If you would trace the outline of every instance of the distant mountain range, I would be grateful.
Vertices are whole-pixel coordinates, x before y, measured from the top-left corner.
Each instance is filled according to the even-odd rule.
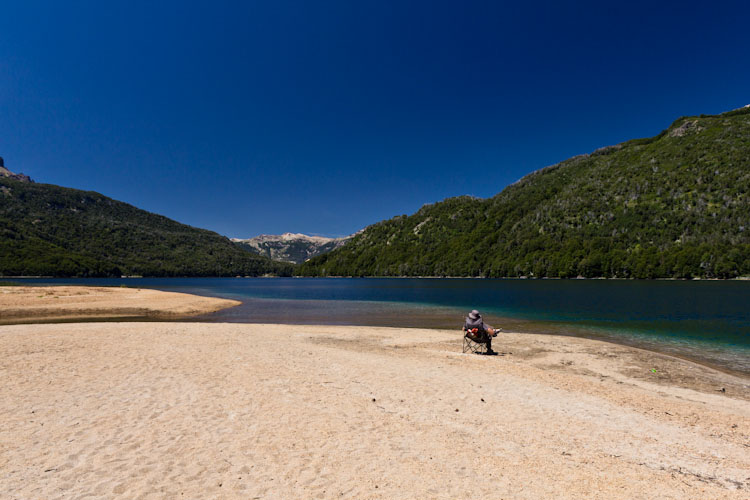
[[[31,182],[27,176],[12,173],[0,163],[0,276],[119,276],[123,275],[162,276],[228,276],[291,275],[293,268],[290,264],[277,262],[241,249],[227,238],[213,232],[188,226],[93,192]]]
[[[317,236],[312,236],[296,233],[285,233],[281,235],[262,235],[247,239],[232,238],[232,241],[250,251],[277,261],[299,264],[311,258],[335,250],[343,245],[353,237],[329,238]]]
[[[750,107],[721,114],[681,117],[656,137],[625,142],[570,159],[527,175],[492,198],[481,199],[464,196],[425,206],[411,216],[402,215],[370,226],[341,248],[315,258],[299,266],[296,274],[308,276],[454,276],[521,277],[715,278],[750,276]]]

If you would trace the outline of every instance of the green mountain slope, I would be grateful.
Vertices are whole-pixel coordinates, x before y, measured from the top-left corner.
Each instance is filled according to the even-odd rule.
[[[59,276],[109,276],[132,275],[155,276],[221,276],[277,274],[290,275],[292,265],[272,261],[239,248],[228,239],[210,231],[194,228],[95,193],[51,185],[31,183],[0,176],[0,276],[36,275]]]
[[[425,206],[412,216],[399,216],[371,226],[342,248],[309,261],[297,269],[300,275],[389,276],[590,277],[651,278],[664,277],[688,278],[692,277],[727,278],[750,275],[750,109],[745,108],[720,115],[681,118],[655,138],[634,140],[574,158],[530,174],[490,199],[460,197]]]

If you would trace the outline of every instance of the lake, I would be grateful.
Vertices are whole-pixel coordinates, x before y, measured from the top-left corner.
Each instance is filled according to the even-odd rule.
[[[632,281],[610,280],[557,280],[342,278],[130,278],[126,279],[13,279],[26,284],[68,284],[142,287],[242,300],[241,306],[197,318],[202,321],[267,323],[361,325],[460,329],[465,315],[470,309],[479,309],[488,324],[511,331],[582,336],[669,353],[731,371],[750,374],[750,281]]]

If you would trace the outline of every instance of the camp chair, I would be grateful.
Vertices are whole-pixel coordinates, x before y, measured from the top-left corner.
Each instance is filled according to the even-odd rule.
[[[480,337],[475,335],[469,331],[463,331],[463,353],[471,352],[477,354],[485,354],[487,351],[487,344],[482,341]]]

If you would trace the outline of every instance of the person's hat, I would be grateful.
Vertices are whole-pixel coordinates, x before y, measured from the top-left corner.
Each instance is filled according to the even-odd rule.
[[[475,320],[479,318],[480,316],[479,311],[475,310],[472,310],[469,315],[469,318],[473,320]]]

